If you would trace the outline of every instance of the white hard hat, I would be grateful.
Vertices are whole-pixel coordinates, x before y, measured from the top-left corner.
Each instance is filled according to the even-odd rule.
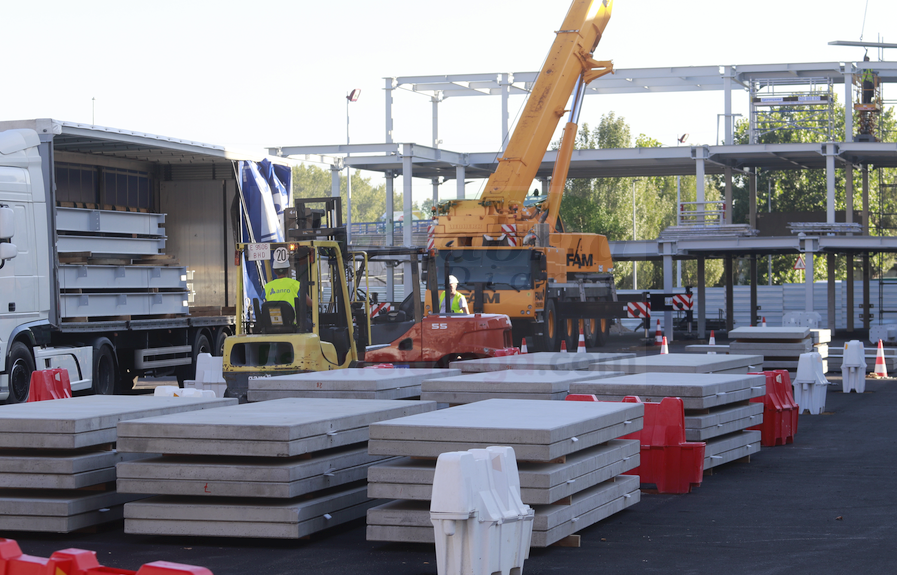
[[[274,269],[278,269],[289,268],[290,264],[289,260],[278,260],[276,257],[273,261],[272,266]]]
[[[451,284],[458,285],[459,283],[458,279],[453,275],[450,275],[449,278],[449,284]]]

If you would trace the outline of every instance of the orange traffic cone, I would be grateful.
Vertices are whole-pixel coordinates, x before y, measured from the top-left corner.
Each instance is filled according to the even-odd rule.
[[[767,327],[765,316],[762,319],[761,327]]]
[[[658,318],[656,326],[655,339],[655,345],[662,345],[662,338],[663,338],[659,320]]]
[[[667,338],[664,336],[662,339],[662,346],[660,352],[660,354],[669,354],[668,344],[667,342]]]
[[[584,336],[581,332],[579,335],[578,347],[577,348],[577,353],[583,353],[587,352],[585,344]]]
[[[878,346],[875,364],[874,372],[874,376],[879,377],[886,378],[888,377],[883,350],[882,340],[880,339],[878,342]]]
[[[561,342],[560,352],[565,353],[567,353],[566,344],[566,342],[563,338]]]
[[[716,345],[715,338],[715,334],[714,330],[711,330],[711,334],[710,336],[708,345],[714,346]]]
[[[525,338],[522,338],[521,342],[520,351],[521,354],[527,354],[528,352],[526,343]]]

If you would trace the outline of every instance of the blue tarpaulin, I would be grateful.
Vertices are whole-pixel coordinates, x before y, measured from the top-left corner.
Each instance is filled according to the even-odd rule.
[[[241,227],[242,241],[246,243],[260,243],[283,242],[285,237],[283,227],[283,210],[290,205],[291,188],[291,170],[288,166],[274,165],[268,159],[261,162],[239,161],[237,168],[242,206],[241,215]],[[251,313],[253,298],[258,298],[260,302],[265,300],[262,287],[270,278],[266,277],[266,266],[257,266],[243,261],[244,311]]]

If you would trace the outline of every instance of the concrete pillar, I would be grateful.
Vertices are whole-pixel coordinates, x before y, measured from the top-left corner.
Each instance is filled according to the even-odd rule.
[[[758,313],[759,309],[758,301],[757,284],[758,279],[757,276],[757,258],[756,254],[750,254],[750,276],[749,280],[750,284],[750,298],[751,320],[751,325],[760,325],[757,317],[763,314]]]
[[[341,170],[341,166],[337,165],[331,165],[331,197],[337,198],[340,197],[340,190],[341,182],[340,178]]]
[[[844,167],[845,187],[845,205],[846,209],[845,218],[845,223],[853,223],[853,165],[849,163]]]
[[[465,199],[466,192],[465,191],[465,179],[466,175],[465,166],[461,165],[462,166],[456,166],[456,199]]]
[[[826,185],[827,191],[826,214],[826,222],[830,224],[835,222],[835,161],[836,147],[834,143],[829,143],[825,145],[826,169]]]
[[[749,224],[752,229],[757,229],[757,168],[752,168],[750,171],[749,184],[749,198],[748,202],[749,206]]]
[[[393,91],[396,87],[396,82],[395,78],[385,78],[385,143],[393,143],[393,134],[394,126],[392,113]]]
[[[844,98],[844,121],[845,127],[844,142],[853,142],[853,119],[852,96],[852,91],[853,73],[845,73],[844,78],[844,85],[845,89]]]
[[[871,321],[871,313],[872,307],[870,299],[870,281],[871,273],[869,252],[863,254],[863,303],[864,307],[863,322],[863,329],[867,331],[870,327]]]
[[[431,97],[432,107],[432,147],[435,148],[439,148],[440,141],[438,134],[439,129],[438,116],[438,109],[440,100],[439,93]]]
[[[696,148],[695,150],[697,153],[696,158],[696,202],[698,202],[698,209],[702,208],[701,204],[705,201],[705,169],[703,153],[703,148]]]
[[[725,190],[725,195],[724,199],[725,203],[725,223],[729,225],[732,224],[733,201],[732,178],[733,171],[731,167],[727,166],[724,168]]]
[[[412,197],[413,147],[409,144],[403,144],[403,171],[402,175],[403,181],[403,245],[407,247],[412,246]],[[412,285],[411,261],[403,263],[403,283],[404,287],[403,298],[414,292],[419,286]]]
[[[663,285],[664,293],[668,294],[672,293],[673,287],[673,268],[672,264],[673,242],[665,241],[661,243],[663,258]],[[673,311],[664,311],[664,334],[666,335],[668,342],[672,342],[674,333],[673,324]]]
[[[724,275],[726,283],[726,327],[727,331],[731,331],[734,327],[734,281],[733,258],[731,255],[726,255],[724,259]]]
[[[828,275],[827,282],[827,310],[828,318],[827,325],[832,331],[833,337],[836,327],[836,295],[835,272],[836,258],[835,254],[829,253],[827,256],[827,271]]]
[[[805,311],[810,312],[814,312],[813,301],[814,269],[814,254],[811,250],[804,253],[806,266],[805,273]]]
[[[734,140],[733,131],[734,119],[732,112],[732,80],[735,70],[731,67],[725,67],[723,76],[724,82],[724,139],[725,137],[724,145],[734,145]],[[731,204],[726,203],[729,208]]]
[[[855,311],[854,292],[854,257],[852,253],[846,255],[846,274],[847,280],[846,285],[847,331],[852,334],[854,330],[854,315]]]
[[[697,261],[697,275],[698,279],[697,294],[697,319],[698,339],[706,339],[706,305],[705,296],[706,292],[705,273],[705,261],[704,257],[699,257]]]
[[[438,205],[439,201],[439,193],[440,177],[431,178],[432,188],[432,201],[434,207]]]
[[[385,246],[394,246],[394,189],[395,173],[392,171],[386,171],[386,231]],[[391,266],[387,266],[386,271],[386,301],[392,302],[396,300],[395,295],[395,269]]]
[[[862,164],[862,220],[863,236],[869,236],[869,189],[868,168],[868,164]]]

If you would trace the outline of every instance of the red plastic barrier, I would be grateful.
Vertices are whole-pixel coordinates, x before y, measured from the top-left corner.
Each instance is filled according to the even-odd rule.
[[[640,443],[640,466],[624,473],[628,475],[640,475],[640,483],[654,483],[660,493],[687,493],[701,484],[703,477],[703,466],[706,443],[702,442],[685,442],[684,404],[681,398],[666,397],[660,403],[644,402],[645,409],[643,429],[623,437],[627,439],[638,439]],[[566,399],[573,401],[597,401],[594,395],[568,395]],[[636,396],[626,396],[622,402],[640,403],[640,399]]]
[[[33,371],[31,376],[28,402],[67,398],[71,398],[72,394],[68,371],[61,368],[53,368],[55,369],[39,370]]]
[[[0,575],[161,575],[213,575],[207,568],[162,561],[145,564],[137,571],[112,568],[99,565],[94,551],[75,549],[66,549],[52,553],[51,558],[42,558],[23,554],[15,540],[0,538]]]
[[[765,372],[755,372],[754,374],[766,376],[766,393],[763,397],[751,398],[751,402],[764,404],[763,423],[747,428],[761,431],[761,446],[768,447],[793,443],[800,409],[794,400],[788,370],[774,370]]]

